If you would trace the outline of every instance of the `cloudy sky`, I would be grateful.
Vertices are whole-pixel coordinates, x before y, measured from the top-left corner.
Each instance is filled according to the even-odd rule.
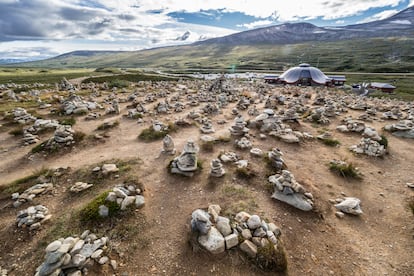
[[[309,22],[319,26],[338,26],[366,22],[386,18],[414,4],[414,0],[0,0],[0,59],[43,59],[76,50],[133,50],[194,42],[203,39],[221,36],[250,29],[289,22]]]

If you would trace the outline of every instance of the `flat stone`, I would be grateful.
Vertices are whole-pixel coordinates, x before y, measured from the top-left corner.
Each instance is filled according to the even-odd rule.
[[[104,256],[100,258],[98,262],[100,265],[103,265],[109,261],[109,258],[106,256]]]
[[[121,204],[121,210],[126,210],[127,207],[131,205],[135,202],[135,196],[128,196],[126,197],[125,197]]]
[[[346,215],[342,212],[340,211],[336,211],[338,212],[335,212],[335,216],[341,219]]]
[[[105,175],[111,173],[118,172],[119,170],[116,165],[117,164],[104,164],[101,169],[103,174]]]
[[[306,200],[302,194],[296,193],[289,194],[285,194],[282,192],[276,191],[272,196],[272,198],[279,200],[299,209],[305,211],[309,211],[313,209],[313,206]]]
[[[99,249],[95,251],[91,256],[92,259],[95,259],[100,258],[103,252],[103,250],[101,249]]]
[[[205,248],[208,251],[213,254],[217,254],[221,253],[225,251],[225,243],[224,238],[220,232],[214,227],[211,227],[209,232],[205,235],[203,235],[199,236],[198,240],[199,244]]]
[[[54,241],[47,246],[45,250],[47,252],[51,252],[55,251],[61,247],[62,246],[62,242],[58,240],[57,240],[55,241]]]
[[[79,253],[79,252],[82,248],[85,243],[86,242],[82,239],[81,239],[77,241],[70,252],[72,255],[75,254]]]
[[[245,240],[244,242],[239,245],[240,249],[244,252],[250,257],[252,258],[256,257],[257,251],[257,247],[254,243],[249,240]]]
[[[118,266],[117,262],[115,261],[117,260],[110,260],[110,265],[114,271],[116,271]]]
[[[225,240],[225,245],[227,250],[232,248],[238,245],[239,240],[238,239],[238,235],[237,235],[233,233],[229,235],[224,238]]]

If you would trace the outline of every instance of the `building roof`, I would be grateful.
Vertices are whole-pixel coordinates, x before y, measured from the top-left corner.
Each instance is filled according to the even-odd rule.
[[[304,78],[308,78],[312,79],[312,81],[318,84],[324,85],[327,81],[328,82],[332,80],[322,72],[322,71],[315,67],[310,66],[309,64],[303,63],[296,67],[291,68],[286,71],[281,75],[280,75],[279,79],[287,83],[295,83]]]
[[[373,82],[371,83],[371,87],[376,88],[382,88],[391,89],[395,89],[396,87],[392,85],[387,83]]]

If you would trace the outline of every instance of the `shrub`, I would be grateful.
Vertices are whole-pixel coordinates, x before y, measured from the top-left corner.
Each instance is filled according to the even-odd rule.
[[[149,127],[141,132],[138,137],[139,139],[148,142],[162,139],[166,136],[165,135],[171,133],[169,132],[174,132],[178,129],[177,128],[174,123],[169,123],[167,127],[166,128],[159,131],[155,131],[152,126]]]
[[[31,153],[34,153],[32,154],[37,153],[43,151],[46,145],[47,141],[46,141],[44,142],[43,142],[35,146],[31,149]]]
[[[385,137],[387,136],[381,135],[381,139],[378,143],[381,145],[383,145],[386,150],[388,146],[388,139]]]
[[[207,142],[202,142],[201,145],[201,149],[206,152],[211,152],[215,149],[214,148],[215,141],[205,141]]]
[[[10,135],[17,136],[22,136],[24,132],[23,129],[24,128],[19,127],[14,129],[13,129],[10,131],[9,132]]]
[[[61,120],[60,119],[60,124],[64,125],[68,125],[72,126],[76,124],[76,119],[73,117],[68,117],[70,118],[65,118]]]
[[[242,167],[244,168],[237,168],[236,170],[236,174],[239,178],[250,179],[256,176],[256,172],[251,169],[247,167]]]
[[[333,161],[331,162],[330,163],[329,168],[330,170],[335,172],[341,176],[343,177],[347,177],[359,179],[361,178],[361,176],[360,172],[356,169],[352,163],[341,162]]]
[[[84,138],[85,138],[86,134],[80,131],[75,131],[73,135],[74,141],[77,143],[81,142]]]
[[[115,202],[106,201],[106,199],[110,191],[106,191],[98,196],[81,209],[79,213],[80,219],[83,222],[91,222],[98,221],[104,219],[104,218],[99,215],[99,206],[104,205],[108,207],[109,213],[109,217],[113,216],[120,211],[120,206]]]
[[[322,143],[328,146],[334,147],[340,145],[340,142],[338,140],[329,138],[325,138],[323,139],[319,139]]]
[[[114,79],[116,80],[111,80],[108,84],[109,88],[115,88],[113,87],[120,88],[125,88],[129,87],[129,83],[130,84],[128,81],[124,80]]]
[[[258,248],[257,253],[255,260],[257,266],[262,269],[266,271],[273,271],[282,272],[287,269],[287,261],[286,254],[283,247],[279,242],[276,247],[270,240],[267,245]]]
[[[117,120],[118,121],[109,122],[105,122],[97,127],[97,130],[106,130],[117,127],[118,125],[119,127],[119,121]]]

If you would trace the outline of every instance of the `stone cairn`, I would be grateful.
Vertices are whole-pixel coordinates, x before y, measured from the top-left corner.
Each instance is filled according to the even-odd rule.
[[[210,119],[206,118],[203,118],[201,122],[202,126],[201,124],[200,130],[202,133],[207,134],[214,133],[215,131],[215,130]]]
[[[22,228],[30,227],[29,228],[30,231],[35,230],[40,228],[41,224],[47,221],[51,218],[51,215],[47,213],[49,212],[48,208],[42,205],[38,205],[34,206],[31,206],[26,209],[19,211],[16,220],[17,227]]]
[[[222,162],[221,163],[220,159],[214,159],[211,161],[211,165],[210,176],[215,177],[221,177],[225,175],[225,170],[224,170]]]
[[[234,125],[230,127],[230,129],[231,135],[236,136],[243,136],[247,134],[249,130],[246,126],[246,122],[245,122],[243,117],[241,116],[237,116],[234,120]]]
[[[162,154],[166,154],[173,155],[176,153],[176,148],[175,150],[174,142],[171,136],[167,134],[163,139],[163,150],[161,152]]]
[[[219,158],[220,160],[225,163],[233,162],[237,162],[239,159],[239,158],[236,153],[232,152],[225,152],[223,153],[219,156]]]
[[[275,199],[279,200],[299,209],[305,211],[309,211],[313,209],[313,197],[311,193],[307,193],[302,185],[299,184],[295,179],[292,173],[287,170],[282,170],[281,174],[271,175],[268,180],[270,183],[274,184],[274,192],[271,197]]]
[[[349,150],[358,154],[365,154],[369,156],[380,157],[384,156],[386,154],[386,150],[384,146],[380,144],[376,141],[371,139],[372,138],[362,138],[359,144],[357,145],[352,145],[349,149]]]
[[[251,215],[243,211],[235,215],[233,222],[228,218],[220,215],[221,209],[220,205],[210,205],[207,212],[199,208],[193,211],[191,220],[192,240],[194,246],[200,247],[213,254],[219,254],[224,252],[233,248],[238,248],[253,260],[260,260],[262,256],[261,250],[265,248],[267,252],[271,252],[270,255],[277,254],[277,252],[283,252],[283,247],[279,239],[281,233],[280,228],[273,223],[266,222],[257,215]],[[281,270],[286,269],[286,260],[284,259],[277,263],[273,263]]]
[[[129,184],[131,185],[121,184],[113,188],[111,192],[109,192],[106,201],[110,202],[114,202],[120,206],[121,210],[126,210],[130,206],[135,203],[135,208],[141,208],[144,206],[145,202],[144,196],[142,194],[143,191],[135,185]],[[105,217],[109,215],[109,208],[102,204],[99,208],[99,213],[101,217]]]
[[[362,133],[365,129],[365,124],[362,122],[357,121],[352,119],[353,118],[346,118],[343,120],[344,124],[342,125],[337,126],[336,129],[341,132],[353,132]]]
[[[286,165],[282,157],[283,155],[283,154],[281,150],[277,148],[273,148],[272,150],[268,152],[268,158],[271,166],[277,170],[277,171],[281,171],[282,169],[286,169],[287,166]]]
[[[22,193],[21,194],[17,193],[13,193],[12,195],[12,199],[16,201],[12,205],[17,208],[17,207],[21,206],[24,202],[32,201],[36,196],[48,193],[49,192],[53,189],[53,184],[51,183],[39,183],[27,189]]]
[[[20,124],[26,124],[30,122],[34,122],[37,118],[30,114],[23,108],[17,107],[12,112],[14,121]]]
[[[198,146],[194,143],[195,142],[191,139],[187,141],[186,145],[185,145],[182,153],[172,161],[170,165],[170,169],[171,173],[184,175],[185,176],[192,177],[197,169],[197,154],[199,150]]]
[[[237,147],[243,150],[247,149],[251,149],[253,145],[252,144],[250,140],[246,137],[241,137],[240,139],[236,139],[235,142],[236,147]]]
[[[398,122],[399,123],[386,125],[384,128],[386,131],[390,131],[394,136],[405,138],[409,138],[414,139],[414,120],[402,120]]]
[[[103,265],[109,262],[113,269],[116,269],[117,265],[116,260],[110,260],[106,254],[109,241],[108,237],[103,237],[99,238],[88,230],[87,230],[79,237],[73,237],[61,238],[50,243],[45,250],[46,253],[45,260],[36,270],[35,276],[58,275],[86,275],[88,271],[88,267],[92,266],[96,263]]]

